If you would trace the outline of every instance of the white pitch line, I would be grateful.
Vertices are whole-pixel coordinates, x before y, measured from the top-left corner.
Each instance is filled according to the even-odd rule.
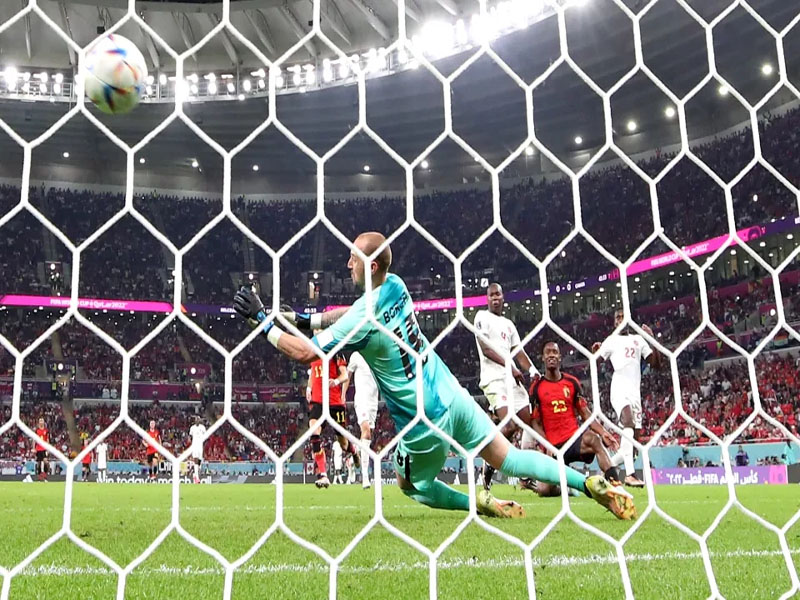
[[[52,563],[48,565],[29,566],[20,573],[25,576],[116,576],[110,568],[90,566],[76,567],[59,566]],[[615,554],[580,556],[555,555],[544,559],[533,557],[533,567],[565,567],[618,564]],[[305,564],[275,563],[259,565],[247,565],[235,571],[235,575],[264,574],[283,572],[328,574],[330,568],[321,564]],[[461,568],[490,569],[524,567],[524,561],[520,558],[508,558],[479,560],[472,558],[459,558],[448,560],[439,560],[438,569],[457,569]],[[174,567],[163,564],[157,567],[139,568],[133,571],[131,575],[204,576],[221,576],[225,574],[223,569],[216,567],[198,567],[190,565],[183,567]],[[377,572],[423,571],[429,568],[428,562],[403,563],[378,561],[372,566],[339,567],[339,572],[346,574],[359,574]],[[703,558],[701,552],[671,552],[658,554],[651,553],[626,555],[627,562],[649,562],[667,560],[694,560]],[[744,558],[764,558],[782,556],[782,552],[777,550],[738,550],[722,553],[710,553],[711,559]],[[791,549],[791,554],[800,554],[800,549]]]

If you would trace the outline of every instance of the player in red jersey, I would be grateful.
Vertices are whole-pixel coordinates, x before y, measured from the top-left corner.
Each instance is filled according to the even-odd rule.
[[[310,395],[308,399],[310,403],[309,425],[312,429],[316,428],[311,437],[311,441],[317,476],[315,484],[319,488],[326,488],[331,484],[327,475],[327,464],[321,438],[322,426],[316,427],[317,422],[322,418],[323,384],[324,363],[321,359],[310,363],[309,380]],[[349,383],[346,360],[341,354],[331,357],[328,363],[329,406],[332,419],[341,426],[346,427],[347,423],[347,417],[345,401],[346,393]],[[358,453],[347,438],[337,433],[337,441],[345,453],[351,452],[356,457]]]
[[[579,428],[579,419],[584,422],[590,419],[591,414],[578,379],[561,371],[561,354],[557,342],[547,342],[543,348],[544,376],[536,378],[530,389],[530,398],[533,412],[532,427],[540,435],[557,448],[562,448]],[[599,423],[595,421],[571,445],[564,454],[565,465],[575,462],[591,463],[595,457],[609,482],[619,482],[619,474],[613,464],[606,448],[616,450],[619,446],[615,438]],[[541,496],[560,496],[560,486],[537,482],[536,491]]]
[[[49,463],[46,449],[38,439],[34,445],[35,456],[36,460],[36,471],[38,479],[46,481],[49,470]],[[45,424],[44,418],[39,418],[35,433],[41,441],[50,443],[49,432]]]
[[[90,471],[92,460],[92,452],[88,452],[82,459],[82,472],[81,481],[85,482],[89,481]],[[84,449],[89,443],[89,439],[84,437],[84,444],[83,442]]]
[[[143,439],[143,443],[147,446],[146,453],[146,460],[148,467],[148,477],[150,481],[155,481],[158,470],[158,462],[159,458],[157,448],[149,442]],[[150,420],[148,434],[156,442],[161,443],[160,433],[156,428],[156,421]]]

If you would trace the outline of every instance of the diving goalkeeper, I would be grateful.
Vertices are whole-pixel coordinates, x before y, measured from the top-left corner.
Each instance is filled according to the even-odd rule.
[[[397,344],[394,338],[366,318],[369,314],[417,353],[423,352],[428,345],[415,319],[412,301],[403,280],[389,272],[392,259],[391,249],[387,244],[374,260],[366,263],[353,251],[348,263],[354,283],[363,290],[365,286],[365,267],[370,269],[373,288],[370,307],[365,293],[350,307],[312,315],[286,312],[282,315],[300,329],[323,329],[310,340],[283,332],[268,316],[260,299],[251,289],[244,287],[234,296],[234,309],[242,316],[261,328],[270,343],[289,358],[307,364],[317,359],[315,348],[327,353],[347,338],[340,351],[358,350],[370,367],[398,431],[410,423],[417,414],[417,377],[421,374],[424,411],[430,420],[469,451],[490,439],[479,453],[486,462],[509,476],[524,477],[555,484],[559,484],[559,468],[556,460],[536,451],[516,449],[500,434],[434,351],[430,351],[418,372],[417,360]],[[470,497],[436,479],[446,460],[451,445],[420,421],[401,438],[394,456],[398,485],[406,496],[433,508],[468,511]],[[632,496],[600,475],[587,477],[567,466],[566,473],[567,485],[586,494],[621,519],[636,518]],[[482,514],[501,517],[522,517],[523,508],[515,502],[496,500],[486,489],[478,491],[477,508]],[[353,244],[365,255],[371,256],[386,240],[380,233],[368,232],[357,237]]]

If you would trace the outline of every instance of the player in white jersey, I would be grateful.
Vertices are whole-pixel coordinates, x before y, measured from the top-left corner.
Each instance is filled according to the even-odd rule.
[[[97,482],[105,482],[107,475],[107,463],[108,445],[103,441],[95,447],[97,466]]]
[[[192,439],[191,446],[191,460],[190,467],[192,472],[193,482],[196,484],[200,482],[200,472],[203,460],[203,444],[207,429],[199,416],[195,416],[194,423],[190,428],[189,434]]]
[[[333,484],[344,484],[343,473],[344,464],[343,459],[343,451],[340,444],[334,442],[332,446],[334,473]]]
[[[487,289],[487,310],[479,310],[474,319],[474,324],[478,332],[476,340],[480,362],[480,379],[479,384],[489,403],[490,410],[499,423],[506,418],[509,408],[527,425],[531,424],[530,402],[526,391],[524,371],[532,379],[538,372],[531,362],[524,349],[520,345],[520,338],[514,323],[502,315],[504,303],[503,289],[499,283],[491,283]],[[509,420],[501,431],[508,440],[512,440],[519,427],[515,421]],[[494,470],[490,465],[484,464],[484,488],[489,490]],[[512,356],[511,373],[513,381],[510,387],[506,379],[505,356]],[[535,440],[524,430],[522,448],[532,448]],[[518,347],[517,353],[512,352]]]
[[[355,411],[361,432],[360,438],[361,442],[361,447],[360,451],[361,457],[362,487],[367,490],[370,486],[369,471],[369,448],[371,443],[372,433],[375,427],[377,418],[379,395],[378,387],[372,372],[361,354],[357,351],[352,353],[347,368],[348,373],[355,384]]]
[[[631,440],[638,439],[642,424],[641,373],[641,361],[645,360],[652,368],[657,368],[662,360],[660,354],[652,349],[643,336],[624,329],[621,333],[612,334],[603,343],[596,342],[592,347],[592,353],[598,353],[599,358],[610,361],[614,369],[610,391],[610,400],[624,434],[622,438],[619,452],[611,459],[615,466],[624,463],[626,476],[623,482],[632,487],[644,487],[644,483],[636,477],[634,466],[634,447]],[[620,309],[615,312],[614,323],[617,328],[624,321],[624,311]],[[654,332],[646,325],[642,325],[642,329],[652,337]]]

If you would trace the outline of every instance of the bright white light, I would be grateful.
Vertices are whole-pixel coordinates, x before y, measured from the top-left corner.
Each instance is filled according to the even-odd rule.
[[[292,80],[293,84],[297,86],[298,85],[300,84],[301,80],[301,75],[299,71],[296,71],[293,75]]]
[[[756,194],[754,194],[752,198],[753,202],[757,202],[758,200],[758,195]]]
[[[62,88],[61,84],[58,83],[54,83],[53,86],[53,93],[56,94],[61,94]]]
[[[37,76],[40,81],[44,83],[46,83],[49,79],[48,73],[44,72],[40,72]]]
[[[718,89],[718,91],[719,95],[724,96],[728,95],[729,91],[728,87],[724,85],[720,85]]]
[[[70,157],[70,153],[67,151],[66,151],[62,153],[62,157],[65,158],[65,159]]]
[[[16,81],[18,74],[16,68],[10,66],[5,68],[4,73],[4,78],[7,82]]]
[[[583,141],[582,137],[580,136],[576,136],[574,139],[574,143],[577,145],[581,145]]]
[[[794,234],[790,233],[786,235],[787,239],[788,240],[792,240],[794,236],[792,235]]]
[[[626,127],[629,132],[633,132],[636,131],[637,127],[637,123],[633,120],[629,120],[626,125]]]
[[[63,82],[63,74],[61,73],[57,73],[54,75],[54,79],[56,83],[60,83],[59,84]]]
[[[199,166],[199,164],[197,160],[195,159],[193,159],[191,165],[194,168],[198,168]]]
[[[212,81],[216,80],[216,74],[212,72],[204,76],[204,78],[210,81]]]
[[[421,45],[424,52],[435,57],[444,55],[452,49],[454,45],[454,29],[450,24],[440,21],[431,21],[422,27],[420,38]]]
[[[254,171],[258,171],[259,169],[259,165],[255,164],[252,166],[252,170]]]
[[[39,90],[41,94],[42,94],[46,93],[47,89],[47,87],[45,83],[40,83],[39,86]]]
[[[424,169],[428,169],[429,167],[429,161],[427,160],[423,160],[420,164],[420,166]]]
[[[199,80],[199,78],[197,74],[195,73],[193,73],[188,76],[187,75],[187,80],[193,83],[197,83]]]
[[[190,90],[193,95],[197,95],[199,92],[199,90],[198,85],[193,83],[190,87]]]
[[[149,86],[146,86],[145,92],[147,96],[151,96],[153,95],[153,91],[152,86],[148,85]]]
[[[31,73],[29,72],[23,72],[22,75],[23,81],[27,82],[29,81],[31,77]]]
[[[364,165],[363,168],[364,172],[370,172],[370,165],[366,164],[368,165]]]
[[[257,85],[259,89],[264,89],[266,86],[265,80],[260,78],[257,84]]]
[[[350,71],[350,69],[349,64],[346,62],[348,61],[344,61],[339,64],[338,70],[339,76],[340,78],[344,78],[348,76]]]
[[[145,164],[146,160],[144,157],[140,157],[139,162],[141,164]]]
[[[163,73],[159,75],[159,81],[160,85],[166,85],[167,81],[167,76]]]
[[[217,93],[217,86],[215,82],[214,81],[210,81],[207,87],[208,94],[213,95]]]
[[[330,67],[323,69],[323,79],[326,83],[332,81],[333,77],[333,73]]]
[[[249,79],[245,79],[242,83],[242,87],[245,92],[249,92],[251,89],[251,82]]]
[[[29,82],[25,82],[22,87],[22,91],[27,94],[30,90],[30,86]]]
[[[462,46],[468,44],[469,38],[465,23],[462,19],[457,19],[455,26],[455,37],[458,44]]]
[[[314,85],[316,81],[316,73],[312,70],[308,70],[306,74],[306,81],[307,85]]]
[[[243,94],[239,94],[237,98],[238,98],[239,101],[241,101],[245,100],[245,95]]]
[[[284,83],[284,79],[282,75],[278,75],[275,79],[275,84],[277,88],[279,88],[283,87]]]
[[[398,51],[397,55],[397,59],[399,64],[404,65],[408,62],[408,55],[404,48],[403,50],[402,48]]]
[[[770,63],[766,63],[761,67],[761,71],[764,76],[768,76],[772,74],[774,70],[773,67]]]
[[[266,75],[266,71],[262,68],[260,68],[256,71],[254,71],[250,72],[251,76],[259,78],[264,78]]]
[[[665,110],[664,112],[666,117],[671,119],[675,117],[676,113],[676,109],[672,106],[668,106]]]
[[[759,247],[764,248],[766,245],[767,244],[763,241],[762,240],[759,244]]]
[[[232,82],[228,82],[226,86],[228,93],[233,93],[235,90],[235,86]]]

